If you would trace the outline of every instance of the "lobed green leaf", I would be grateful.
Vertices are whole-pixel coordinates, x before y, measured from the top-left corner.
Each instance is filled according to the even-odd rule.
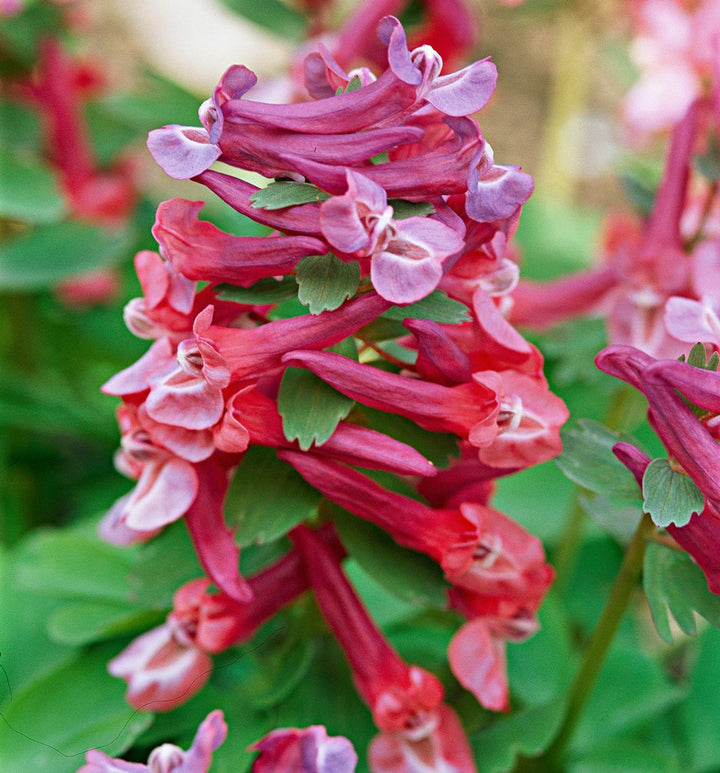
[[[298,296],[299,301],[308,307],[311,314],[318,314],[327,310],[334,310],[341,306],[345,300],[353,296],[358,288],[360,277],[360,268],[356,262],[346,263],[329,253],[322,256],[308,256],[299,262],[296,272],[296,281],[299,287]]]
[[[688,524],[693,514],[702,512],[704,505],[704,496],[690,477],[673,469],[666,458],[660,458],[650,462],[643,476],[642,486],[644,511],[649,513],[654,523],[663,528],[671,524],[681,527]]]
[[[236,527],[235,540],[241,547],[253,543],[269,542],[282,536],[294,526],[309,517],[315,512],[321,496],[315,489],[308,485],[292,467],[278,459],[273,449],[256,446],[248,449],[235,473],[229,489],[225,510],[227,525]]]
[[[644,588],[654,624],[661,638],[669,644],[673,641],[669,615],[671,614],[683,632],[692,636],[697,632],[694,612],[706,619],[713,627],[720,628],[720,597],[710,592],[703,572],[685,552],[652,542],[648,545],[645,556],[643,578]]]
[[[462,323],[470,320],[468,309],[464,304],[450,298],[443,291],[435,290],[423,299],[405,306],[394,306],[383,313],[382,317],[393,320],[402,321],[406,319],[428,319],[439,323],[454,324]]]

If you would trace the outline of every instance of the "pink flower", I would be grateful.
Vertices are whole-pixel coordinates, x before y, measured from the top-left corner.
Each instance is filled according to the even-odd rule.
[[[332,198],[321,205],[320,220],[323,233],[332,246],[344,253],[371,258],[371,280],[380,296],[394,303],[410,303],[420,299],[434,290],[443,275],[443,261],[461,250],[463,246],[462,235],[440,222],[431,218],[413,217],[399,221],[393,220],[393,208],[388,205],[385,191],[371,180],[357,172],[346,170],[348,190],[344,196]]]
[[[207,773],[210,767],[212,754],[225,740],[227,733],[227,726],[224,720],[222,711],[216,710],[210,713],[200,725],[190,748],[186,752],[172,744],[164,744],[151,752],[147,765],[129,762],[109,756],[97,750],[88,751],[86,755],[86,764],[79,769],[77,773],[150,773]]]
[[[294,771],[306,773],[354,773],[358,758],[350,741],[342,736],[328,737],[324,726],[316,725],[304,729],[286,728],[274,730],[248,748],[261,752],[254,762],[252,769],[253,773],[280,773]]]
[[[441,705],[436,712],[432,725],[425,728],[423,733],[393,733],[383,732],[373,739],[368,752],[370,769],[374,773],[427,773],[431,771],[439,773],[477,773],[471,750],[463,728],[455,713],[447,705]]]
[[[193,325],[194,338],[180,341],[177,351],[177,365],[170,373],[150,378],[151,388],[145,402],[146,413],[157,422],[192,430],[208,429],[218,422],[223,414],[224,406],[223,389],[230,383],[230,372],[215,345],[203,335],[210,327],[214,310],[213,306],[208,306],[197,316]]]
[[[108,671],[114,676],[125,679],[127,683],[126,700],[135,708],[156,711],[168,711],[184,703],[204,686],[212,671],[212,661],[208,654],[192,644],[184,633],[182,627],[170,621],[136,638],[127,648],[108,663]]]

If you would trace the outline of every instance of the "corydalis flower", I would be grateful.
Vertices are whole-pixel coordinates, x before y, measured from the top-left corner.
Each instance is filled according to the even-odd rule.
[[[320,206],[320,221],[323,234],[332,246],[343,253],[371,258],[371,280],[379,295],[389,301],[402,304],[417,301],[434,290],[442,277],[444,260],[463,249],[462,235],[439,221],[422,217],[413,217],[399,221],[393,219],[393,208],[388,205],[386,193],[382,187],[358,172],[346,170],[348,189],[344,196],[331,198]]]
[[[212,754],[224,741],[227,734],[227,726],[224,720],[222,711],[216,710],[209,714],[199,727],[190,749],[185,751],[172,744],[164,744],[152,751],[147,764],[129,762],[116,758],[111,758],[99,750],[89,750],[86,755],[86,763],[76,773],[208,773],[211,763]]]
[[[248,749],[261,752],[253,764],[252,773],[278,773],[282,771],[296,771],[306,773],[354,773],[358,758],[350,741],[343,736],[328,737],[325,727],[316,725],[304,729],[284,728],[273,731],[254,744]]]

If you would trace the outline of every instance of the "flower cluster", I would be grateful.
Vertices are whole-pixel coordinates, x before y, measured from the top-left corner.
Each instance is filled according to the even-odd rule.
[[[509,703],[503,643],[528,637],[537,629],[536,612],[554,576],[539,541],[489,504],[494,479],[552,458],[560,452],[559,428],[567,418],[566,406],[547,388],[541,354],[508,323],[502,311],[519,274],[507,248],[533,180],[516,167],[498,165],[473,116],[493,94],[497,72],[488,59],[446,75],[440,55],[428,44],[409,50],[401,22],[388,15],[377,25],[386,65],[377,76],[368,69],[347,74],[323,45],[304,60],[309,102],[266,104],[248,98],[256,76],[243,66],[230,67],[200,111],[201,127],[167,126],[151,132],[147,146],[167,174],[201,183],[241,214],[273,230],[266,236],[236,236],[198,218],[202,203],[175,198],[160,205],[153,230],[160,252],[142,251],[134,260],[144,296],[127,304],[125,316],[130,331],[154,342],[143,358],[105,383],[104,392],[123,399],[117,415],[123,436],[116,466],[138,484],[116,504],[100,526],[106,539],[123,545],[149,539],[173,521],[183,518],[207,577],[181,587],[165,624],[141,636],[110,663],[110,672],[128,681],[128,700],[136,707],[170,710],[201,688],[211,672],[211,655],[248,640],[261,624],[309,588],[346,656],[357,688],[381,733],[369,749],[372,770],[475,769],[461,723],[443,700],[443,686],[435,676],[401,659],[367,612],[340,566],[346,550],[334,530],[330,503],[290,532],[293,549],[248,579],[238,572],[239,550],[223,516],[227,488],[251,446],[266,446],[331,503],[379,526],[400,546],[425,554],[440,566],[448,583],[447,604],[468,620],[453,637],[447,657],[457,678],[487,709],[504,710]],[[311,730],[276,731],[259,743],[258,772],[271,761],[318,755],[312,770],[351,770],[355,753]],[[452,437],[460,457],[440,471],[404,437],[386,434],[382,415],[400,416],[418,431]],[[306,389],[329,391],[347,407],[333,415],[322,398],[302,404]],[[377,469],[414,493],[406,497],[370,477]],[[269,294],[290,287],[293,298],[282,305]],[[264,189],[246,181],[246,171],[269,180]],[[322,766],[319,760],[335,753],[340,767]],[[216,161],[239,170],[234,174],[210,168]],[[282,400],[295,387],[293,405]]]
[[[674,129],[663,176],[652,210],[644,222],[624,217],[612,218],[607,229],[604,264],[587,271],[548,283],[521,282],[513,296],[511,318],[515,323],[540,327],[584,313],[602,314],[606,319],[610,343],[632,346],[657,357],[676,357],[688,350],[688,345],[700,341],[720,346],[720,290],[717,279],[720,264],[719,217],[715,180],[693,171],[694,157],[712,153],[718,121],[717,110],[710,101],[700,100],[692,103]]]

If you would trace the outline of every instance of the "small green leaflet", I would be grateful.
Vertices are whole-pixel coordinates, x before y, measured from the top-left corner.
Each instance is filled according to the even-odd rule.
[[[448,297],[443,291],[435,290],[427,296],[418,301],[405,306],[393,306],[381,315],[389,319],[401,321],[405,319],[429,319],[439,323],[456,324],[470,320],[467,307],[463,304]]]
[[[612,448],[617,442],[624,441],[637,444],[632,437],[613,431],[593,420],[584,419],[577,421],[578,427],[566,429],[561,432],[563,443],[563,453],[556,459],[556,463],[566,477],[581,486],[595,493],[628,498],[637,498],[639,493],[637,484],[634,477],[612,453]]]
[[[289,465],[277,458],[274,449],[257,446],[252,446],[245,454],[232,480],[225,507],[226,522],[230,528],[236,527],[235,540],[241,547],[255,543],[265,543],[285,535],[288,530],[314,513],[321,498],[320,494],[313,488]]]
[[[353,91],[358,90],[362,85],[360,78],[357,76],[353,76],[349,81],[344,89],[342,87],[338,87],[335,95],[338,96],[345,93],[349,93]]]
[[[317,203],[330,198],[329,194],[311,184],[291,181],[270,182],[266,187],[253,193],[250,198],[253,207],[257,209],[276,210],[308,203]]]
[[[691,349],[687,356],[682,355],[677,359],[694,367],[711,371],[717,371],[720,358],[715,351],[708,360],[705,345],[698,341]]]
[[[654,623],[659,635],[670,645],[673,640],[669,619],[669,612],[684,633],[691,635],[696,635],[695,611],[716,628],[720,628],[720,598],[708,589],[707,581],[702,571],[685,552],[652,542],[647,547],[644,563],[643,578],[644,588]]]
[[[296,280],[299,286],[298,297],[301,303],[307,306],[312,314],[318,314],[324,311],[337,309],[348,298],[354,295],[359,285],[360,275],[359,265],[355,262],[345,263],[332,254],[332,252],[322,256],[307,256],[297,265]]]
[[[221,284],[216,288],[220,299],[250,305],[261,305],[277,303],[289,300],[297,296],[298,286],[293,276],[287,276],[279,281],[271,277],[259,280],[248,288],[225,284]]]
[[[389,199],[387,203],[393,207],[393,218],[396,220],[402,220],[411,217],[423,217],[434,213],[435,209],[433,205],[427,202],[413,202],[401,199]]]
[[[704,497],[693,481],[685,474],[673,470],[665,458],[653,460],[647,467],[643,476],[643,509],[649,514],[656,525],[664,528],[671,524],[681,527],[687,525],[694,513],[700,513],[704,506]]]

